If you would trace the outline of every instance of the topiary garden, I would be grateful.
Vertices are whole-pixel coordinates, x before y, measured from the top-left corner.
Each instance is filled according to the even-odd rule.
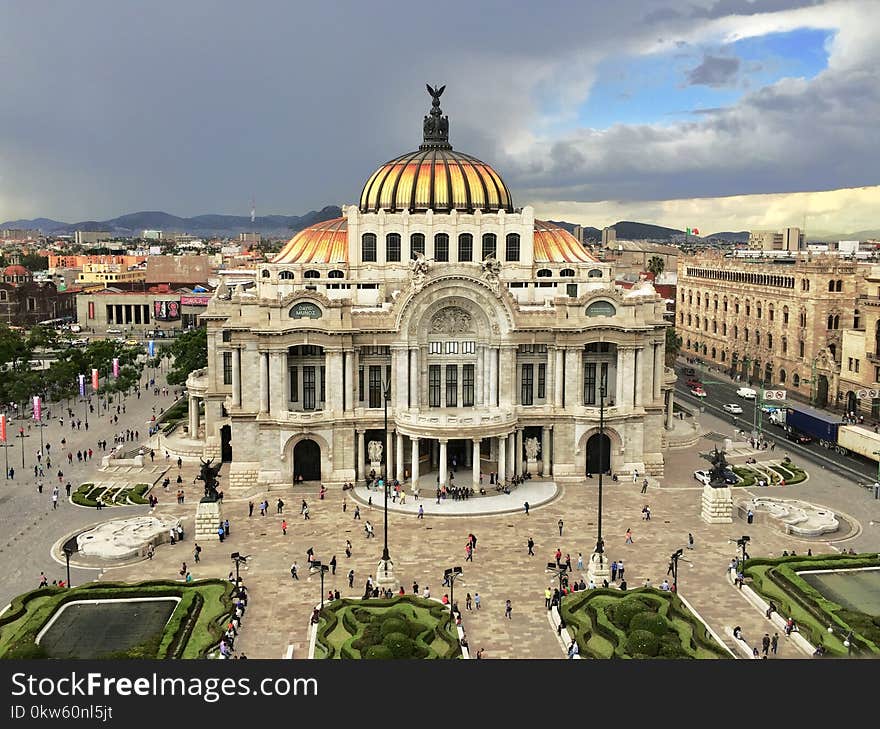
[[[371,659],[376,660],[411,659],[452,659],[461,657],[457,631],[451,619],[449,609],[440,603],[412,596],[400,596],[389,599],[375,599],[363,600],[344,598],[325,605],[318,625],[315,658]]]
[[[645,588],[626,592],[608,589],[597,589],[574,593],[564,598],[561,614],[569,630],[577,640],[582,658],[664,658],[668,659],[727,658],[730,654],[712,638],[701,621],[694,616],[674,593]]]
[[[148,500],[144,498],[146,493],[150,488],[149,484],[143,483],[134,485],[128,484],[115,485],[110,487],[97,486],[93,483],[84,483],[72,494],[71,499],[77,505],[96,508],[99,496],[105,508],[118,505],[147,504]]]

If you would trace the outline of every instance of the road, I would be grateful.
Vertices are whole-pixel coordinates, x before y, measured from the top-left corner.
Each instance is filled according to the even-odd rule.
[[[749,433],[755,428],[758,400],[750,401],[737,396],[736,391],[743,384],[734,382],[724,374],[697,365],[675,364],[679,379],[676,385],[676,396],[680,402],[691,405],[702,405],[705,410],[721,417],[731,424]],[[878,465],[857,456],[842,455],[813,443],[805,445],[788,440],[781,428],[769,422],[767,414],[763,414],[762,434],[766,439],[784,447],[789,453],[798,454],[814,463],[860,484],[872,484],[878,477]],[[690,389],[685,383],[690,377],[683,371],[691,366],[695,369],[697,378],[703,383],[706,397],[700,398],[691,395]],[[723,404],[738,403],[743,407],[743,414],[735,415],[723,411]]]

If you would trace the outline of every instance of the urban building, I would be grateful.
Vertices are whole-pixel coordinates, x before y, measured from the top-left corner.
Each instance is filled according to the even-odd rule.
[[[146,274],[146,285],[155,285],[164,284],[174,287],[185,287],[206,286],[213,269],[209,256],[205,255],[160,255],[147,257]]]
[[[84,263],[77,279],[78,285],[85,286],[92,284],[102,284],[106,286],[113,286],[145,282],[146,276],[144,268],[129,269],[119,263]]]
[[[768,251],[776,250],[789,251],[797,251],[805,248],[805,235],[798,227],[789,227],[779,231],[766,230],[750,232],[748,244],[748,249]]]
[[[110,287],[98,291],[82,292],[77,296],[76,307],[77,321],[85,332],[103,334],[143,335],[156,337],[173,336],[197,325],[198,316],[204,312],[211,294],[204,290],[161,285],[151,287],[144,291],[126,290]]]
[[[0,288],[0,320],[8,325],[23,326],[31,326],[41,322],[64,319],[72,321],[76,314],[75,290],[59,291],[55,283],[48,281],[34,281],[33,274],[20,265],[11,265],[4,268]]]
[[[866,305],[861,297],[865,290],[865,267],[853,261],[827,255],[813,256],[802,254],[781,258],[728,257],[717,253],[707,253],[678,259],[676,327],[682,338],[682,353],[717,366],[753,384],[779,386],[801,400],[810,400],[818,406],[841,405],[843,398],[839,384],[844,330],[862,330]]]
[[[74,238],[74,242],[78,245],[88,245],[102,242],[112,238],[112,233],[105,231],[75,231]]]
[[[611,266],[594,258],[566,230],[534,218],[532,207],[516,208],[501,175],[485,162],[454,150],[448,140],[448,123],[435,96],[420,148],[380,166],[365,182],[358,204],[344,207],[342,217],[316,224],[297,233],[270,262],[257,265],[254,287],[220,285],[202,317],[208,332],[208,368],[189,377],[190,433],[201,433],[199,399],[205,404],[203,455],[229,460],[231,489],[289,484],[299,477],[336,484],[362,479],[384,461],[389,474],[431,491],[457,467],[457,484],[479,488],[481,473],[498,472],[500,480],[525,473],[583,485],[587,474],[607,469],[617,474],[663,474],[665,428],[671,428],[674,373],[664,366],[665,332],[664,303],[648,281],[626,292],[614,285]],[[604,433],[600,433],[600,407],[604,406]]]
[[[880,421],[880,266],[866,266],[863,289],[855,302],[852,328],[842,331],[842,349],[840,365],[839,399],[847,413],[854,413],[875,422]]]

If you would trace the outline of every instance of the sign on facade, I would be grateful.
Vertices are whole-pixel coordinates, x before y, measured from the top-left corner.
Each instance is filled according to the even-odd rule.
[[[773,401],[782,401],[786,400],[787,390],[764,390],[764,400]]]
[[[880,398],[880,389],[873,388],[875,389],[861,389],[856,392],[856,397],[859,399],[865,399],[869,398],[871,399]]]

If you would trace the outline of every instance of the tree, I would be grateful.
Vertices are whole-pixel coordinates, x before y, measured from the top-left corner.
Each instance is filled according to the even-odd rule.
[[[173,358],[171,369],[167,377],[168,383],[174,385],[185,384],[188,375],[194,371],[207,367],[207,331],[204,326],[185,333],[177,338],[170,346],[163,344],[158,355],[163,358]]]
[[[655,255],[648,260],[647,267],[648,271],[656,278],[664,271],[665,267],[664,259],[661,256]]]
[[[672,325],[666,329],[665,356],[665,363],[667,367],[673,367],[682,346],[682,337],[678,334]]]

